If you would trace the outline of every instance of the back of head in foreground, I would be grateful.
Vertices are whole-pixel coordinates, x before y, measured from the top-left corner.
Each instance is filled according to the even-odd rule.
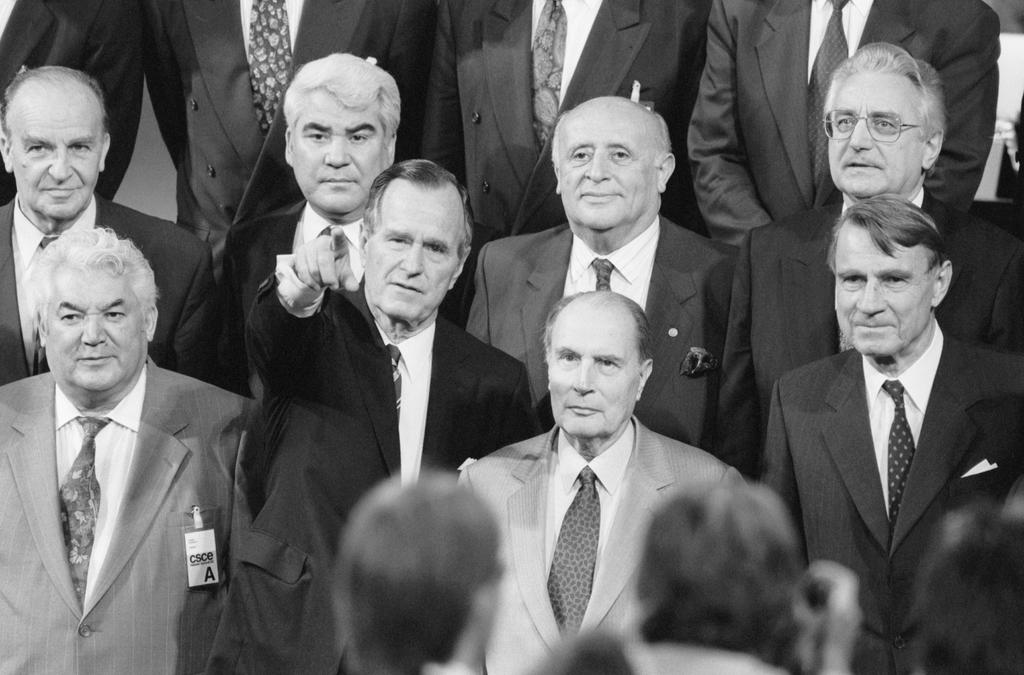
[[[355,673],[418,675],[427,664],[442,664],[454,661],[479,668],[496,607],[501,571],[498,528],[487,506],[469,491],[456,485],[455,478],[425,472],[415,485],[402,486],[397,479],[386,481],[365,496],[354,511],[342,539],[338,584],[340,622],[345,635],[349,664]]]

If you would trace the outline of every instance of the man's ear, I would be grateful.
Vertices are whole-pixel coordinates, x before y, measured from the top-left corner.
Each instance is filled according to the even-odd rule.
[[[12,143],[7,134],[1,131],[0,132],[0,154],[2,157],[4,167],[7,173],[13,173]]]
[[[951,282],[952,274],[952,266],[950,260],[945,260],[940,265],[933,283],[935,284],[933,297],[931,303],[932,309],[937,308],[947,293]]]
[[[291,167],[293,167],[293,154],[291,142],[292,138],[292,130],[290,126],[287,126],[285,134],[285,159],[287,164]]]
[[[110,145],[110,134],[104,131],[101,142],[99,168],[101,173],[105,168],[105,161]]]
[[[925,146],[922,161],[922,170],[926,172],[932,169],[940,154],[943,140],[943,131],[936,131],[931,137],[925,140],[924,145]]]
[[[658,176],[658,192],[663,194],[667,186],[667,182],[673,173],[675,168],[675,156],[671,153],[665,153],[657,164]]]
[[[145,330],[148,342],[152,341],[155,335],[155,330],[157,322],[158,311],[155,305],[144,310]]]

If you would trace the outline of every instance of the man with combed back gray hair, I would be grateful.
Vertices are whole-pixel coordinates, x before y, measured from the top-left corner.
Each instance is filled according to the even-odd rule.
[[[0,457],[0,530],[0,593],[6,608],[0,615],[0,673],[46,672],[91,673],[175,673],[203,671],[224,602],[233,514],[233,479],[250,407],[244,399],[188,377],[159,368],[147,359],[147,346],[158,322],[157,293],[152,269],[136,246],[107,229],[87,229],[65,232],[40,255],[33,270],[34,306],[51,371],[0,387]]]

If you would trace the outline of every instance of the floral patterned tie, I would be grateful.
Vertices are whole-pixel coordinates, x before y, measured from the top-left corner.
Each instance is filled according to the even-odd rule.
[[[533,47],[533,92],[534,130],[539,147],[543,148],[551,133],[559,108],[559,96],[562,85],[562,74],[564,62],[567,23],[562,0],[546,0],[536,31]]]
[[[291,77],[292,56],[288,17],[284,0],[253,0],[250,24],[250,43],[249,62],[250,78],[255,108],[261,132],[266,135],[276,112],[281,97]]]
[[[61,521],[67,549],[73,587],[80,601],[84,596],[100,501],[100,487],[95,474],[95,437],[110,421],[108,417],[76,417],[85,432],[82,446],[70,469],[69,474],[60,488],[61,506]]]
[[[828,154],[828,139],[825,134],[822,120],[825,101],[833,70],[848,57],[848,46],[842,24],[842,12],[849,0],[832,0],[833,10],[821,45],[816,55],[808,87],[807,102],[807,120],[814,189],[830,174]]]
[[[611,290],[610,283],[612,272],[615,268],[614,264],[606,258],[595,258],[591,263],[595,271],[596,277],[595,291],[607,291]]]
[[[580,487],[563,520],[557,540],[547,587],[554,615],[562,633],[577,633],[581,624],[591,594],[600,530],[600,502],[596,487],[596,476],[590,466],[584,466],[579,475]]]

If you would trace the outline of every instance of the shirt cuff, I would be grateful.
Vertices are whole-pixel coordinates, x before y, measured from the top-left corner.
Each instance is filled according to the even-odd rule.
[[[277,281],[277,297],[284,308],[292,315],[298,318],[308,318],[318,311],[322,303],[326,289],[315,289],[302,282],[297,276],[294,270],[294,255],[290,254],[276,255],[277,260],[275,274]]]

